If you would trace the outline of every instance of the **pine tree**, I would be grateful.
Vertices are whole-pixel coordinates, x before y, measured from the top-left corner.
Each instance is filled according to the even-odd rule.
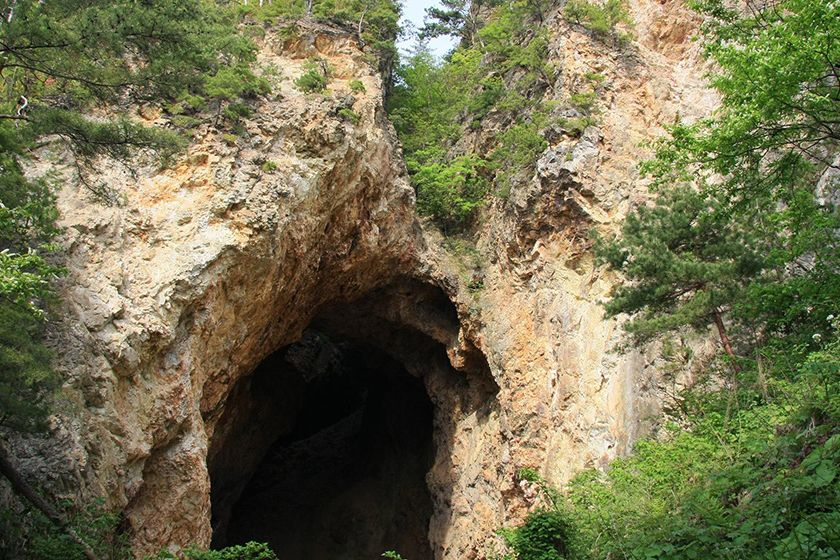
[[[744,14],[727,8],[720,0],[708,0],[700,5],[707,18],[704,29],[706,54],[716,62],[712,83],[722,95],[722,105],[714,116],[690,125],[676,124],[668,138],[656,144],[656,157],[642,165],[660,192],[654,208],[642,208],[628,218],[618,239],[599,244],[602,261],[625,274],[632,283],[617,290],[606,310],[612,315],[623,312],[635,314],[627,329],[641,340],[686,325],[716,324],[726,353],[735,356],[726,331],[724,316],[748,328],[757,344],[774,337],[789,344],[808,344],[809,338],[826,330],[825,317],[835,312],[840,292],[840,241],[836,233],[840,220],[837,207],[830,202],[839,187],[830,170],[837,168],[840,137],[840,83],[837,62],[840,58],[840,5],[829,0],[782,0]]]
[[[715,199],[708,193],[679,188],[662,193],[655,207],[639,209],[627,217],[619,237],[609,242],[601,241],[595,248],[600,259],[614,269],[621,271],[628,281],[617,289],[606,306],[609,317],[624,313],[634,316],[624,327],[638,341],[644,341],[662,333],[687,326],[702,328],[715,323],[724,350],[733,359],[735,354],[724,324],[724,316],[742,295],[747,286],[767,268],[768,241],[754,225],[730,220],[725,202]]]
[[[478,32],[482,26],[481,12],[501,3],[497,0],[470,1],[466,0],[441,0],[442,8],[434,7],[426,8],[426,20],[424,25],[420,30],[420,39],[427,39],[442,36],[450,36],[460,38],[467,45],[471,45],[476,41]]]

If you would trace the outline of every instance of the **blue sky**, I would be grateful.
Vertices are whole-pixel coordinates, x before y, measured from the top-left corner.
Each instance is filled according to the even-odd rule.
[[[426,8],[439,5],[438,0],[403,0],[403,20],[412,22],[418,28],[422,26]],[[429,45],[431,50],[438,56],[444,56],[454,45],[454,39],[447,37],[441,37],[431,41]],[[399,46],[402,51],[410,48],[414,43],[414,38],[408,38],[400,42]]]

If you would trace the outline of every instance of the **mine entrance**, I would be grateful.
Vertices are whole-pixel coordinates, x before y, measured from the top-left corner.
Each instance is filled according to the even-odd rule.
[[[446,489],[428,489],[427,476],[435,461],[448,461],[452,409],[467,410],[491,399],[496,386],[486,387],[488,375],[483,355],[477,361],[481,375],[453,369],[447,356],[448,341],[457,339],[459,326],[456,312],[440,289],[408,283],[348,304],[325,306],[299,340],[267,357],[252,373],[237,382],[217,420],[208,455],[210,475],[214,548],[253,541],[267,542],[282,560],[369,560],[391,549],[412,560],[432,560],[436,555],[429,540],[430,521],[438,503],[447,503]]]

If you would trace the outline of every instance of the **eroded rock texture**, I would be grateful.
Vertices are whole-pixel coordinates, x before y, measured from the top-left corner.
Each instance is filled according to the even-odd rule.
[[[558,485],[583,466],[598,465],[627,450],[661,409],[661,379],[650,355],[616,353],[618,323],[605,320],[598,302],[616,282],[593,265],[585,235],[593,224],[608,228],[646,196],[635,171],[641,141],[661,133],[660,124],[705,113],[715,103],[703,86],[695,48],[688,42],[694,25],[677,0],[631,2],[637,39],[628,50],[611,49],[553,15],[551,56],[559,78],[549,95],[563,100],[587,71],[604,75],[599,123],[575,139],[559,133],[539,162],[536,175],[484,213],[475,271],[443,249],[440,237],[419,222],[395,138],[383,112],[381,81],[352,37],[326,28],[304,26],[298,38],[284,39],[270,31],[261,45],[260,65],[278,69],[272,96],[260,101],[235,142],[205,125],[186,154],[171,170],[142,169],[137,178],[108,165],[99,179],[115,191],[123,204],[106,208],[70,182],[60,196],[68,277],[62,281],[63,317],[51,336],[66,383],[62,412],[54,420],[51,440],[19,441],[16,450],[22,466],[56,494],[86,499],[100,494],[124,514],[136,555],[193,544],[230,541],[255,535],[288,544],[290,557],[327,558],[343,546],[348,559],[404,545],[411,560],[483,558],[499,526],[516,521],[534,504],[515,482],[519,467],[537,468]],[[326,57],[335,74],[326,95],[304,95],[291,84],[311,55]],[[495,132],[491,127],[463,139],[479,145]],[[360,114],[357,125],[341,116],[341,108]],[[362,80],[367,91],[352,94],[349,81]]]

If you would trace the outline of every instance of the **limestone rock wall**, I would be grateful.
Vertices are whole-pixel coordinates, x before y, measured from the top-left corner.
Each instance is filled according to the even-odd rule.
[[[350,36],[318,26],[304,29],[292,40],[269,34],[263,42],[258,65],[275,68],[274,93],[254,107],[254,117],[245,121],[245,132],[231,139],[205,125],[197,130],[194,143],[173,168],[161,171],[148,167],[135,179],[115,167],[96,178],[111,186],[123,202],[118,207],[103,207],[81,187],[68,186],[60,195],[68,276],[62,282],[63,320],[54,333],[60,369],[67,375],[68,420],[57,420],[56,432],[67,432],[61,448],[36,453],[53,459],[54,489],[83,487],[85,495],[105,494],[111,505],[124,510],[137,554],[194,543],[205,546],[210,540],[210,498],[206,461],[208,444],[235,380],[248,373],[269,353],[296,340],[323,302],[355,298],[411,268],[419,231],[413,212],[413,194],[394,148],[395,140],[383,113],[380,79]],[[327,59],[334,75],[326,95],[305,95],[292,85],[304,62],[313,55]],[[358,125],[340,116],[344,107],[360,115]],[[353,94],[348,82],[359,79],[367,91]]]
[[[497,525],[514,524],[537,505],[516,482],[517,469],[535,468],[550,482],[560,487],[584,467],[604,467],[609,460],[630,451],[634,440],[652,433],[662,415],[666,395],[691,380],[691,363],[677,377],[670,374],[656,347],[621,352],[621,320],[605,320],[601,304],[620,279],[595,265],[591,252],[590,231],[613,232],[629,210],[650,200],[645,180],[638,175],[637,163],[651,152],[643,144],[664,134],[664,126],[678,118],[690,121],[709,114],[718,101],[705,82],[706,64],[692,38],[700,21],[680,0],[638,0],[629,2],[635,37],[630,46],[618,48],[565,21],[557,8],[546,22],[551,33],[549,57],[558,76],[545,98],[567,105],[571,93],[587,90],[586,74],[600,74],[605,79],[597,88],[595,123],[580,136],[558,135],[538,160],[534,176],[515,185],[507,201],[497,201],[483,213],[476,250],[437,251],[443,240],[430,244],[433,254],[428,259],[457,277],[458,300],[499,384],[506,453],[499,457],[505,502],[497,511]],[[464,135],[461,146],[483,147],[499,131],[491,127]],[[690,342],[700,357],[712,350],[703,339]]]

